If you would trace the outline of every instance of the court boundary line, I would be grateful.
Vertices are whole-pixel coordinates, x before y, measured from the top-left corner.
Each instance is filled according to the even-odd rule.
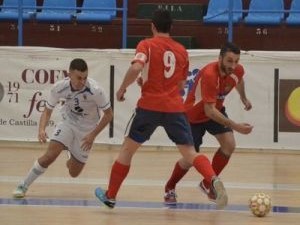
[[[258,189],[281,191],[300,191],[300,184],[284,184],[262,183],[251,183],[229,182],[223,182],[227,189],[241,189],[260,190]],[[90,185],[104,185],[108,184],[108,179],[100,178],[76,178],[76,179],[68,177],[47,177],[39,177],[34,183],[55,184],[67,184]],[[141,179],[128,179],[124,181],[124,185],[131,186],[151,186],[160,187],[165,185],[165,180]],[[24,178],[21,176],[0,176],[0,182],[13,183],[18,183]],[[185,181],[178,184],[178,187],[197,187],[199,182],[194,181]]]

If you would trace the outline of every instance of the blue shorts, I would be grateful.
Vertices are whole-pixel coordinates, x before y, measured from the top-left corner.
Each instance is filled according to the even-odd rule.
[[[190,124],[191,126],[194,143],[195,148],[198,153],[203,142],[203,137],[207,130],[210,134],[215,135],[220,134],[228,132],[232,132],[232,129],[216,122],[212,120],[210,120],[200,123],[192,123]],[[225,107],[223,107],[220,112],[225,116],[228,117],[228,116],[225,111]]]
[[[150,139],[151,136],[155,130],[158,126],[162,126],[165,130],[168,136],[175,144],[182,145],[194,145],[191,129],[185,114],[183,113],[174,113],[160,112],[142,109],[143,108],[137,108],[135,112],[131,118],[128,125],[126,129],[127,131],[129,129],[128,137],[137,142],[142,143]]]

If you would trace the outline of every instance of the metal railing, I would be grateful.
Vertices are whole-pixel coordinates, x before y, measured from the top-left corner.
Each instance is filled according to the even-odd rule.
[[[18,6],[0,6],[0,10],[1,8],[10,9],[18,9],[18,46],[23,46],[23,10],[26,9],[31,9],[36,10],[45,9],[66,10],[66,9],[73,10],[82,10],[82,7],[47,7],[41,6],[29,7],[23,6],[23,0],[18,0]],[[122,48],[126,48],[127,46],[127,20],[128,4],[128,0],[123,0],[123,7],[121,8],[95,8],[90,8],[86,7],[83,9],[88,10],[97,10],[101,11],[106,10],[112,10],[121,11],[122,13]]]
[[[212,18],[213,18],[223,14],[227,14],[228,12],[228,38],[227,36],[228,41],[233,41],[233,17],[234,13],[249,13],[249,10],[235,10],[233,4],[234,0],[230,0],[228,5],[228,9],[225,9],[224,11],[212,16],[207,19]],[[259,13],[300,13],[300,10],[255,10],[250,12]]]
[[[64,10],[69,9],[80,10],[83,8],[81,7],[74,7],[76,8],[68,7],[46,7],[42,6],[28,7],[23,6],[23,0],[18,0],[18,6],[16,7],[10,7],[0,6],[0,10],[2,8],[11,8],[18,9],[19,16],[18,17],[18,46],[22,46],[23,44],[23,19],[22,17],[24,8],[25,9],[35,9],[33,10],[47,9]],[[127,30],[128,24],[127,19],[128,19],[127,15],[128,11],[128,0],[123,0],[123,7],[121,8],[84,8],[88,10],[90,9],[102,11],[100,10],[112,10],[121,11],[122,13],[122,48],[126,48],[127,46]],[[247,13],[250,11],[248,10],[236,10],[234,9],[233,0],[229,1],[228,9],[226,9],[222,12],[217,14],[210,17],[211,18],[224,14],[228,13],[228,38],[227,36],[228,41],[233,41],[233,17],[234,13]],[[289,13],[291,12],[296,13],[300,13],[300,10],[257,10],[251,12],[266,13]]]

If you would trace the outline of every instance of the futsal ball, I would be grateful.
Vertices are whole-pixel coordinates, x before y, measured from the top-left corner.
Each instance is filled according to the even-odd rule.
[[[249,207],[251,211],[255,216],[259,217],[263,217],[267,215],[270,212],[271,208],[271,200],[270,196],[264,193],[255,193],[249,200]]]

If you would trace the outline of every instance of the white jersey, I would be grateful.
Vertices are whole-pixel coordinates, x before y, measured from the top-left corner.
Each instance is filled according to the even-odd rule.
[[[56,82],[50,92],[50,95],[47,101],[46,106],[52,110],[61,100],[63,103],[61,111],[63,119],[64,120],[72,125],[76,126],[77,128],[85,130],[92,129],[96,126],[101,116],[101,111],[108,109],[111,105],[109,100],[105,94],[103,90],[93,79],[87,78],[86,82],[85,87],[78,91],[71,91],[70,78],[66,78],[57,82]]]

